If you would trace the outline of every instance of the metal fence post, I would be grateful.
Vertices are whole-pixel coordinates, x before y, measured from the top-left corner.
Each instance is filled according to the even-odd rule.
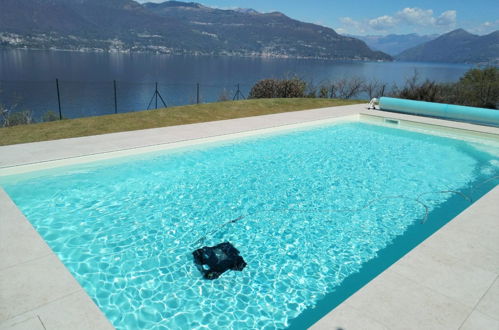
[[[59,81],[56,77],[56,85],[57,93],[58,103],[59,115],[59,119],[62,120],[62,112],[61,107],[60,92],[59,85]]]
[[[240,89],[240,85],[238,82],[237,86],[236,84],[237,90],[233,98],[233,100],[236,100],[245,99],[245,98]]]
[[[158,84],[156,81],[155,86],[155,108],[158,109]]]
[[[197,96],[196,101],[197,99],[197,104],[201,103],[200,102],[200,85],[201,84],[197,83]]]
[[[114,102],[115,114],[119,113],[118,112],[117,105],[117,91],[116,80],[113,80],[114,92]]]
[[[158,84],[156,81],[155,86],[155,91],[147,107],[147,110],[149,110],[152,103],[155,99],[155,108],[158,109],[158,96],[159,98],[163,104],[164,107],[167,108],[167,105],[163,98],[159,92],[158,88]]]

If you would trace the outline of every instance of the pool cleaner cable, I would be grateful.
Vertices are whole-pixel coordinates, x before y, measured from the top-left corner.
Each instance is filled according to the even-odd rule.
[[[227,221],[194,242],[193,245],[198,245],[205,241],[207,237],[213,236],[225,227],[239,222],[252,216],[263,213],[281,213],[285,212],[308,213],[316,212],[331,213],[352,213],[359,212],[368,208],[373,204],[381,200],[394,199],[399,199],[413,201],[424,207],[424,216],[421,223],[425,223],[429,214],[429,207],[418,198],[413,198],[400,195],[396,196],[389,196],[378,198],[371,200],[364,206],[357,208],[331,209],[333,208],[305,208],[301,209],[283,208],[265,209],[249,213]]]
[[[257,214],[266,213],[297,212],[309,213],[313,212],[336,213],[351,213],[359,212],[368,208],[373,204],[381,200],[396,199],[406,200],[415,202],[424,208],[424,215],[421,220],[421,224],[423,224],[428,220],[430,207],[422,201],[421,198],[426,195],[435,194],[453,194],[461,197],[468,202],[473,203],[473,193],[480,187],[494,180],[499,179],[499,176],[494,176],[470,188],[469,195],[462,192],[453,190],[444,190],[425,192],[420,194],[416,197],[408,197],[403,195],[391,196],[386,196],[370,200],[363,207],[355,208],[336,209],[326,208],[301,209],[285,208],[266,209],[253,212],[231,219],[225,222],[218,227],[201,237],[192,243],[191,246],[201,245],[207,238],[216,234],[226,227],[232,224],[235,224],[245,219]]]
[[[473,202],[473,194],[478,188],[494,180],[498,180],[499,176],[495,176],[485,180],[470,188],[468,194],[459,191],[449,190],[445,190],[426,192],[420,194],[416,197],[408,197],[403,195],[391,196],[386,196],[370,200],[363,207],[347,209],[349,208],[342,209],[324,208],[311,208],[297,209],[282,207],[284,208],[265,209],[248,213],[226,221],[201,237],[184,247],[191,248],[198,246],[208,238],[218,233],[226,227],[240,222],[255,215],[265,213],[299,212],[302,213],[321,212],[326,213],[340,213],[359,212],[368,208],[375,203],[382,200],[398,199],[416,202],[418,204],[424,209],[424,214],[421,220],[421,224],[423,224],[428,220],[430,207],[422,201],[421,198],[426,195],[435,194],[453,194],[461,197],[465,200],[471,203]],[[111,256],[122,253],[134,248],[133,246],[127,246],[127,247],[117,252],[104,253],[103,256]],[[170,253],[177,249],[177,247],[167,249],[167,253]],[[189,237],[189,234],[184,235]]]

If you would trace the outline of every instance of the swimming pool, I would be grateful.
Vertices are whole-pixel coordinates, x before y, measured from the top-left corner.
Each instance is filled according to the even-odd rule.
[[[366,266],[391,254],[400,256],[412,246],[406,240],[427,236],[469,204],[457,191],[479,198],[493,183],[481,184],[499,173],[498,158],[478,146],[462,141],[359,123],[348,123],[177,151],[78,166],[29,177],[19,176],[5,180],[3,186],[31,222],[117,328],[189,327],[280,328],[299,323],[306,313],[313,318],[313,307],[326,301],[333,302],[353,277],[373,277],[364,271]],[[229,240],[240,250],[248,265],[243,272],[230,272],[213,282],[203,281],[192,261],[191,251],[201,246],[217,244]],[[229,220],[246,216],[235,224]],[[446,190],[455,192],[422,194]]]

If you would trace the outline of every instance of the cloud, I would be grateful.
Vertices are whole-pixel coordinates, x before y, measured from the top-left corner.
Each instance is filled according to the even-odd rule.
[[[439,16],[435,18],[433,10],[429,9],[423,9],[415,7],[411,8],[408,7],[396,13],[396,18],[401,22],[409,25],[430,26],[450,26],[455,25],[457,18],[457,10],[449,10],[445,11]]]
[[[374,18],[361,20],[355,20],[350,17],[344,17],[340,18],[341,26],[336,29],[339,31],[347,31],[352,34],[359,33],[373,32],[378,33],[393,30],[410,29],[416,32],[432,29],[441,30],[445,30],[455,26],[457,21],[457,14],[456,10],[448,10],[443,12],[437,17],[432,9],[424,9],[416,7],[406,7],[392,15],[385,15]]]
[[[359,24],[358,22],[349,17],[341,17],[340,19],[341,23],[345,24],[346,25],[353,25],[355,26]]]
[[[407,24],[412,25],[434,25],[436,20],[433,16],[433,10],[429,9],[426,10],[415,7],[413,8],[406,8],[396,13],[396,18],[400,21]]]
[[[470,29],[470,32],[482,35],[491,33],[499,29],[499,20],[495,20],[497,21],[486,21],[479,25]]]
[[[344,25],[336,30],[344,31],[340,33],[365,33],[366,31],[362,22],[351,19],[353,18],[347,17],[340,17],[340,22]]]
[[[369,27],[370,27],[375,30],[383,31],[396,25],[398,20],[391,16],[385,15],[372,19],[371,18],[368,22]]]
[[[437,25],[446,26],[453,26],[456,24],[457,18],[457,12],[454,10],[449,10],[444,12],[437,18],[436,23]]]

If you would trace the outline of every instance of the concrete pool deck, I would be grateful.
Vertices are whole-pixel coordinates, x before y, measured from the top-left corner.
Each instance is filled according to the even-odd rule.
[[[499,329],[499,186],[490,192],[320,320],[312,327],[318,329],[418,329],[422,328],[449,329]],[[113,329],[111,324],[0,187],[0,329]],[[106,153],[182,142],[244,132],[363,114],[381,118],[391,118],[410,122],[427,124],[464,130],[485,139],[493,135],[499,135],[499,128],[495,128],[378,111],[367,111],[364,105],[351,105],[220,121],[77,138],[0,147],[0,173],[32,168],[38,164],[60,166],[64,164],[63,160],[101,155]]]

